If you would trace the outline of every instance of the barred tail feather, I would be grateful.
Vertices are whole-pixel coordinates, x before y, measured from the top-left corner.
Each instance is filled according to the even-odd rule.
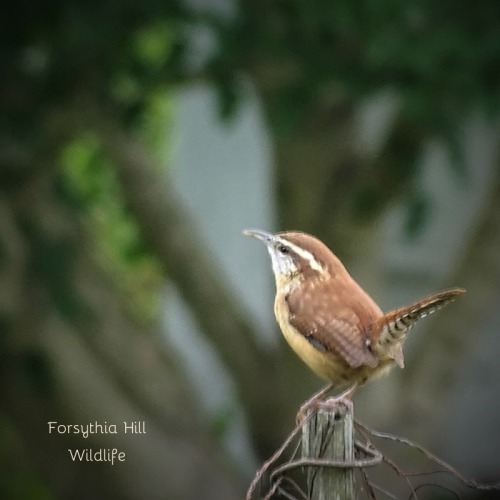
[[[409,331],[414,325],[418,319],[426,317],[428,315],[454,301],[457,297],[466,291],[461,288],[455,288],[428,297],[408,306],[389,312],[374,323],[371,334],[373,349],[378,355],[394,358],[398,365],[403,366],[403,359],[401,349],[395,349],[394,345],[403,343]],[[398,356],[394,356],[397,351]]]

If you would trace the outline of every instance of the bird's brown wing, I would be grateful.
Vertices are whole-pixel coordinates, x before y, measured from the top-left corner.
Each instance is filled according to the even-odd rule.
[[[322,352],[333,351],[341,355],[350,366],[355,367],[366,365],[373,367],[377,365],[378,359],[368,348],[366,343],[367,333],[363,329],[356,314],[349,307],[342,307],[342,303],[337,298],[327,294],[313,293],[312,287],[313,286],[321,286],[321,282],[314,284],[309,291],[303,288],[298,292],[291,291],[286,297],[289,308],[289,320],[291,325],[301,334],[317,349]]]

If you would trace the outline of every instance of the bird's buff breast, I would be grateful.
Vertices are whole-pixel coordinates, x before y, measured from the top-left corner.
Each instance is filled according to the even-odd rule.
[[[344,384],[351,384],[355,382],[362,384],[368,379],[378,376],[386,372],[393,366],[393,362],[381,362],[374,368],[365,365],[354,368],[349,365],[338,353],[331,351],[322,352],[315,348],[303,335],[290,325],[288,308],[283,295],[276,297],[274,308],[275,315],[283,335],[290,346],[299,357],[320,377],[328,381],[337,386]]]

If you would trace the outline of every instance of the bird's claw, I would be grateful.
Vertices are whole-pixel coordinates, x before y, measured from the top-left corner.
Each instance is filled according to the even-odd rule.
[[[296,420],[297,425],[302,425],[307,415],[307,411],[311,409],[312,410],[324,409],[329,410],[335,409],[339,404],[344,405],[352,412],[353,410],[353,404],[350,399],[356,387],[356,384],[336,397],[332,397],[322,402],[320,397],[324,394],[317,393],[319,394],[309,400],[301,406],[297,415]]]

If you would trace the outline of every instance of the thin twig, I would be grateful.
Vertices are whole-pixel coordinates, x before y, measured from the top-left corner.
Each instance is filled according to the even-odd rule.
[[[479,490],[485,491],[500,490],[500,483],[496,483],[491,485],[477,483],[475,480],[464,478],[459,472],[446,462],[419,445],[406,438],[397,436],[392,434],[375,431],[356,421],[357,425],[365,430],[372,435],[378,437],[391,440],[405,444],[420,451],[422,453],[428,458],[444,468],[456,478],[460,482],[466,486]]]
[[[399,500],[399,497],[392,493],[376,483],[370,480],[369,479],[369,484],[375,489],[379,491],[387,496],[393,500]]]
[[[419,471],[413,472],[406,472],[405,474],[408,476],[421,476],[434,474],[443,473],[449,473],[449,471],[444,469],[437,469],[439,470],[434,470],[418,472]]]
[[[416,494],[416,492],[410,480],[407,476],[407,474],[402,471],[394,462],[387,457],[383,455],[383,460],[394,470],[395,470],[398,475],[399,476],[404,478],[411,492],[411,497],[409,498],[415,498],[415,500],[419,500]]]
[[[289,493],[285,490],[281,488],[279,488],[278,492],[280,495],[285,497],[289,499],[290,500],[298,500],[298,499]]]
[[[432,486],[440,488],[448,491],[455,495],[458,499],[459,500],[461,500],[461,496],[454,490],[438,483],[425,483],[420,485],[419,485],[414,489],[417,490],[426,486]],[[409,500],[412,500],[412,496],[410,496]]]
[[[269,492],[268,493],[263,499],[264,500],[270,500],[271,498],[279,487],[283,479],[283,477],[280,477],[273,485]]]
[[[345,461],[338,461],[322,459],[301,459],[293,461],[290,461],[273,470],[270,477],[271,481],[277,476],[286,471],[305,466],[326,467],[349,468],[361,468],[375,466],[382,462],[383,456],[377,449],[368,447],[356,440],[355,446],[370,456],[370,457],[349,462]]]
[[[258,470],[247,492],[246,500],[250,500],[257,485],[262,478],[264,474],[268,469],[281,455],[288,446],[293,439],[298,433],[302,428],[305,423],[311,418],[312,414],[310,414],[300,423],[296,427],[290,434],[286,439],[279,449],[273,454],[273,456],[264,463],[260,470]]]
[[[286,476],[283,476],[279,479],[282,479],[287,482],[291,484],[294,489],[300,494],[303,500],[309,500],[309,499],[305,493],[296,482],[292,479]]]
[[[401,477],[405,479],[411,492],[408,500],[418,500],[417,491],[424,486],[435,486],[451,492],[460,500],[460,495],[452,489],[437,483],[426,483],[414,487],[409,478],[411,476],[420,476],[441,473],[450,473],[461,483],[469,487],[485,491],[500,490],[500,483],[490,485],[480,484],[473,480],[464,477],[450,465],[421,446],[406,438],[376,431],[356,421],[354,421],[356,428],[363,438],[365,443],[356,440],[354,446],[369,457],[348,462],[340,460],[314,459],[302,459],[294,460],[300,445],[300,441],[295,448],[290,460],[284,464],[274,469],[270,474],[271,488],[263,500],[270,500],[275,493],[291,500],[299,500],[294,495],[283,488],[283,482],[288,482],[300,496],[303,500],[307,500],[307,496],[297,483],[283,474],[293,469],[308,466],[316,467],[359,468],[364,480],[367,493],[371,500],[376,500],[375,489],[394,500],[399,500],[397,496],[373,482],[368,477],[365,468],[385,462]],[[387,439],[407,445],[418,450],[431,460],[444,468],[439,470],[420,472],[405,472],[399,468],[397,464],[380,452],[372,443],[366,433],[379,438]],[[258,484],[270,467],[282,454],[302,428],[315,413],[311,411],[296,427],[285,440],[281,446],[256,474],[247,492],[246,500],[250,500]]]
[[[339,461],[323,459],[301,459],[290,462],[288,462],[277,468],[272,472],[271,477],[272,478],[281,474],[286,471],[306,466],[321,467],[332,467],[345,469],[354,468],[361,468],[378,465],[381,461],[378,455],[371,458],[356,460],[350,462],[339,460]]]
[[[376,496],[373,488],[371,484],[370,483],[367,473],[364,468],[361,468],[361,474],[363,478],[366,490],[371,500],[376,500]]]
[[[278,491],[278,493],[282,496],[286,498],[288,498],[288,500],[299,500],[297,499],[299,498],[295,497],[282,488],[281,487]]]
[[[300,439],[297,444],[290,458],[290,461],[294,460],[294,459],[298,452],[300,448],[301,444],[301,439]]]
[[[366,442],[366,446],[371,448],[377,450],[377,449],[373,444],[365,432],[363,432],[364,428],[364,426],[354,419],[354,421],[353,421],[355,429],[359,432]],[[357,441],[359,445],[360,443],[361,442]]]
[[[378,463],[381,463],[383,459],[383,454],[375,447],[370,443],[366,445],[357,440],[355,440],[354,444],[357,449],[359,449],[365,453],[373,458],[378,460]],[[375,462],[374,464],[370,464],[372,465],[376,465]]]

